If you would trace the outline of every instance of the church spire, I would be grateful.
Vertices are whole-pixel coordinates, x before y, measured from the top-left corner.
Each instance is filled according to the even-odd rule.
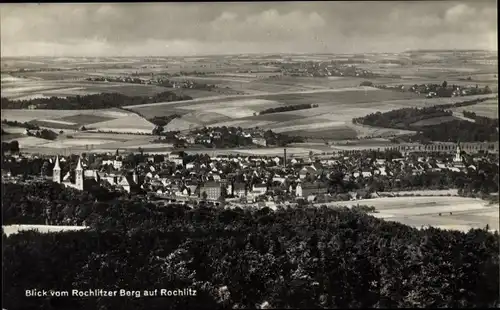
[[[55,163],[53,170],[61,170],[59,162],[59,158],[57,155]]]
[[[79,157],[76,169],[74,170],[83,170],[81,163],[81,157]]]

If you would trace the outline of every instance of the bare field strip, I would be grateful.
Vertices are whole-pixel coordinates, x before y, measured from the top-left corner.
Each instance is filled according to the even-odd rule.
[[[148,85],[125,83],[112,83],[83,81],[59,81],[26,81],[9,84],[9,87],[4,87],[4,83],[2,83],[2,97],[14,99],[20,98],[35,94],[39,95],[56,96],[68,96],[92,94],[105,92],[106,93],[114,92],[130,96],[149,96],[169,90],[167,88],[155,85]]]
[[[7,125],[2,123],[1,126],[2,129],[11,134],[24,134],[24,133],[26,129],[21,127],[16,127]]]
[[[113,140],[108,140],[100,139],[102,140],[94,139],[66,139],[64,140],[52,141],[43,145],[43,147],[60,149],[75,146],[97,145],[105,144],[109,143],[113,143],[117,142]]]
[[[335,122],[328,121],[324,122],[309,122],[309,124],[297,125],[289,126],[275,127],[271,130],[278,133],[283,133],[291,131],[304,131],[321,129],[328,128],[335,128],[333,127],[341,128],[345,126],[344,122]]]
[[[222,126],[231,127],[251,128],[256,127],[264,127],[270,124],[272,124],[275,122],[269,121],[254,120],[246,119],[236,119],[238,120],[234,120],[228,121],[215,123],[210,125],[210,127],[224,127]]]
[[[370,91],[376,92],[381,90],[375,88],[367,87],[352,87],[354,88],[331,89],[312,90],[304,91],[297,92],[297,91],[286,92],[275,94],[261,95],[249,94],[251,95],[228,96],[218,96],[203,98],[199,98],[187,101],[181,101],[169,102],[168,105],[173,105],[177,104],[184,105],[190,105],[194,103],[203,103],[216,102],[236,100],[245,99],[255,99],[272,100],[271,96],[278,96],[279,99],[283,96],[301,94],[299,95],[314,94],[329,93],[336,92],[334,93],[351,92],[362,92],[364,93]],[[136,109],[148,107],[159,106],[166,104],[164,103],[153,103],[149,104],[139,105],[124,106],[124,108],[131,109]],[[401,93],[395,93],[398,94],[403,94]]]
[[[234,77],[224,77],[220,76],[214,77],[189,76],[184,76],[180,77],[173,77],[171,78],[172,80],[183,81],[187,79],[192,80],[199,80],[205,83],[212,84],[223,84],[226,82],[243,83],[247,83],[251,82],[251,81],[256,78]]]
[[[82,112],[75,110],[37,110],[15,109],[1,109],[2,119],[6,119],[10,121],[26,122],[37,119],[46,119],[59,118],[68,116],[77,115]]]
[[[238,99],[240,100],[223,101],[216,103],[213,102],[193,105],[187,105],[181,109],[197,110],[209,108],[245,108],[250,106],[254,106],[256,107],[261,106],[265,108],[279,106],[280,104],[276,101],[260,99]]]
[[[339,205],[365,205],[374,206],[379,212],[372,215],[386,220],[399,222],[408,225],[420,228],[420,227],[429,225],[445,229],[468,230],[471,228],[483,228],[487,224],[494,229],[499,230],[498,211],[499,205],[488,206],[486,202],[479,199],[459,197],[410,197],[395,197],[393,198],[381,198],[360,200],[352,202],[337,202],[327,204],[332,206]]]
[[[12,139],[12,140],[6,140],[6,142],[11,142],[9,141],[16,140],[17,140],[21,149],[23,148],[37,146],[42,146],[45,144],[52,141],[30,136],[26,136],[26,137]]]
[[[90,227],[82,226],[64,226],[42,225],[3,225],[2,228],[4,233],[8,236],[18,233],[22,231],[28,231],[33,230],[39,233],[57,232],[70,231],[80,230],[84,229],[88,229]]]
[[[105,131],[103,130],[108,130],[112,131],[116,129],[121,131],[119,132],[127,132],[128,129],[130,133],[131,132],[147,130],[151,132],[156,126],[145,119],[135,114],[132,114],[125,117],[120,118],[102,122],[92,124],[92,128],[95,129]]]
[[[452,116],[440,116],[442,117],[437,117],[421,120],[410,124],[410,127],[418,127],[431,126],[449,122],[453,121],[458,119],[458,117]]]
[[[486,202],[482,200],[474,198],[456,197],[411,197],[411,200],[406,197],[385,197],[381,198],[359,200],[355,203],[370,205],[376,207],[379,211],[398,208],[413,208],[427,204],[434,204],[445,208],[449,206],[466,206],[473,210],[484,208],[486,204]],[[424,210],[422,214],[430,213]]]
[[[291,131],[287,131],[286,134],[290,136],[297,136],[315,139],[341,140],[350,139],[355,139],[357,136],[357,132],[351,128],[343,127],[334,127],[332,128],[326,128],[319,130],[305,130]]]
[[[200,89],[188,89],[180,88],[182,89],[176,88],[167,88],[166,91],[170,91],[175,93],[177,95],[182,95],[189,96],[193,98],[205,98],[217,95],[217,89],[213,91],[204,90]]]
[[[232,119],[245,118],[253,115],[258,112],[252,109],[247,108],[235,107],[221,107],[223,108],[212,109],[206,110],[209,112],[218,114],[223,115],[227,117]]]
[[[425,190],[405,191],[395,191],[383,192],[379,192],[377,193],[381,195],[386,194],[409,195],[413,195],[430,196],[437,196],[446,195],[457,196],[458,194],[458,190],[456,189],[450,189],[448,190]]]
[[[141,148],[142,149],[165,149],[172,148],[173,150],[173,144],[163,143],[150,143],[152,144],[147,144],[131,145],[123,147],[123,148],[128,149],[137,149]]]
[[[302,116],[295,115],[285,112],[278,112],[280,113],[275,113],[263,114],[246,118],[241,119],[244,120],[251,120],[260,121],[279,122],[285,122],[304,119],[303,118]]]
[[[204,124],[209,124],[219,122],[227,121],[232,119],[232,118],[226,115],[218,113],[212,110],[208,110],[204,111],[203,110],[201,111],[197,111],[183,115],[182,114],[182,119],[189,122]]]
[[[82,132],[78,132],[72,135],[76,139],[105,139],[105,140],[109,139],[119,141],[137,140],[146,139],[146,137],[139,135],[128,134],[106,133],[84,131]],[[147,137],[148,140],[151,137]]]
[[[57,130],[61,129],[70,130],[77,130],[79,126],[76,124],[70,124],[58,122],[53,122],[50,120],[33,120],[28,123],[38,126],[42,128],[57,129]]]
[[[202,126],[202,124],[196,122],[192,122],[185,120],[182,118],[176,118],[171,121],[165,126],[163,127],[165,132],[166,131],[181,131],[193,129]]]

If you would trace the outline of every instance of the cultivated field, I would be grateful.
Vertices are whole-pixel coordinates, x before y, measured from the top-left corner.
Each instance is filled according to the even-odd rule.
[[[462,115],[462,111],[467,111],[476,113],[477,115],[492,118],[498,118],[498,99],[492,99],[480,103],[473,106],[468,106],[451,109],[455,112]]]
[[[170,89],[160,86],[125,83],[108,82],[86,81],[84,77],[76,79],[54,79],[46,80],[39,77],[35,78],[30,78],[27,72],[27,78],[10,78],[2,73],[1,92],[1,96],[16,100],[25,100],[35,98],[42,98],[55,96],[60,97],[64,97],[80,95],[86,95],[100,93],[110,93],[114,92],[130,96],[150,96]]]
[[[245,128],[256,126],[282,133],[292,132],[296,135],[314,138],[323,138],[336,140],[366,136],[380,129],[374,128],[360,130],[359,126],[352,124],[352,118],[366,115],[376,109],[384,112],[404,106],[410,101],[415,100],[417,105],[430,105],[436,101],[420,99],[416,94],[395,92],[366,87],[352,87],[339,89],[319,89],[296,92],[275,93],[264,95],[244,95],[236,97],[218,97],[178,102],[126,107],[148,117],[181,113],[182,117],[174,120],[165,127],[166,130],[185,130],[203,126],[238,126]],[[260,111],[273,107],[297,104],[318,104],[318,108],[276,113],[261,115],[257,115]],[[392,135],[400,132],[396,130],[381,130]],[[186,111],[197,111],[195,113]]]
[[[443,123],[445,123],[453,121],[458,119],[458,117],[452,116],[443,116],[439,117],[435,117],[418,121],[411,124],[409,125],[412,127],[421,127],[437,125]]]
[[[179,114],[181,118],[174,119],[164,129],[181,131],[204,126],[239,126],[243,128],[258,127],[292,135],[302,136],[315,141],[335,141],[359,138],[386,137],[411,133],[407,131],[372,127],[352,124],[352,119],[377,111],[384,112],[405,107],[420,107],[459,102],[485,96],[428,99],[419,95],[358,86],[364,81],[388,85],[408,85],[426,83],[442,83],[445,79],[449,84],[489,86],[497,91],[497,67],[484,62],[485,53],[434,53],[425,53],[344,55],[244,56],[171,57],[155,57],[51,58],[43,57],[30,59],[16,58],[2,59],[1,96],[13,99],[22,99],[81,95],[105,92],[115,92],[132,96],[149,96],[164,91],[191,96],[194,100],[126,107],[146,118]],[[80,151],[88,149],[110,149],[120,147],[133,148],[139,145],[147,145],[154,137],[131,135],[126,133],[149,134],[155,126],[138,115],[117,108],[97,111],[2,110],[2,119],[34,122],[42,127],[65,132],[55,141],[26,139],[22,132],[9,128],[2,140],[21,139],[24,149],[58,152],[64,149]],[[303,77],[281,76],[279,65],[256,64],[260,61],[287,62],[291,60],[303,61],[341,62],[370,70],[386,76],[373,78],[337,77]],[[218,85],[211,91],[196,89],[176,89],[141,84],[85,81],[89,77],[102,77],[106,76],[163,77],[173,80],[187,80]],[[484,116],[497,117],[499,101],[493,100],[473,106],[455,109],[454,117],[459,117],[464,109]],[[265,109],[294,104],[318,104],[317,108],[261,115],[254,115]],[[122,134],[86,132],[95,136],[82,136],[83,132],[74,131],[82,126],[92,131],[114,131]],[[451,120],[451,117],[421,121],[419,126]],[[359,148],[364,145],[333,146]],[[175,72],[186,76],[171,77]]]
[[[361,200],[347,203],[341,202],[330,203],[329,205],[366,205],[373,206],[380,212],[372,215],[388,220],[394,221],[419,228],[423,226],[432,226],[444,229],[467,230],[471,228],[483,228],[488,224],[492,230],[499,230],[499,205],[486,205],[488,203],[479,199],[458,197],[410,197],[394,197],[392,198],[381,198]]]

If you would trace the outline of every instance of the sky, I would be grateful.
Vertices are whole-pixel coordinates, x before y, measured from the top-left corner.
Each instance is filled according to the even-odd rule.
[[[497,50],[497,16],[496,1],[471,0],[462,2],[450,1],[332,2],[253,2],[219,3],[213,2],[191,3],[104,3],[0,4],[1,56],[54,56],[58,57],[81,56],[184,56],[257,53],[351,53],[396,52],[419,49],[476,49]]]

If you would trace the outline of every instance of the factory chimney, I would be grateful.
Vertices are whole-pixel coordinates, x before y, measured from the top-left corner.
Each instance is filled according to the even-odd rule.
[[[286,147],[284,150],[284,168],[286,168],[287,162],[286,151]]]

